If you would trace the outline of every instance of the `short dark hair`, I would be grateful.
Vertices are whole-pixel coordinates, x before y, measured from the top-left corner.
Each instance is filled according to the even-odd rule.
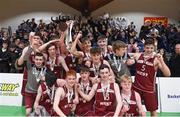
[[[100,35],[99,37],[98,35],[97,41],[100,40],[108,38],[104,35]]]
[[[101,52],[102,52],[100,47],[92,47],[90,50],[90,54],[101,54]]]
[[[3,40],[3,43],[9,44],[9,41],[7,40]]]
[[[43,57],[44,62],[43,63],[44,66],[46,63],[46,59],[44,55],[42,54],[44,53],[36,52],[35,54],[35,58],[36,56],[40,57]]]
[[[50,40],[59,39],[60,38],[59,35],[55,34],[56,35],[50,35]]]
[[[53,86],[56,82],[57,78],[54,73],[55,72],[53,72],[49,69],[47,69],[45,75],[45,81],[47,86],[49,87]]]
[[[80,68],[80,71],[83,72],[90,72],[90,70],[88,66],[84,65],[83,64]]]
[[[38,52],[37,53],[36,51],[35,56],[43,56],[44,58],[44,55],[42,53]]]
[[[37,32],[36,33],[35,31],[34,36],[38,36],[42,39],[43,36],[42,35],[39,31]]]
[[[9,47],[10,48],[16,48],[16,45],[13,43],[11,43]]]
[[[105,68],[109,69],[110,70],[109,66],[105,64],[102,64],[99,68],[99,70],[101,70]]]
[[[146,38],[144,45],[156,45],[154,43],[154,39],[148,38],[147,40]]]
[[[57,46],[53,43],[52,43],[48,45],[47,44],[46,51],[49,56],[48,50],[50,47],[55,46],[55,49],[57,49]]]

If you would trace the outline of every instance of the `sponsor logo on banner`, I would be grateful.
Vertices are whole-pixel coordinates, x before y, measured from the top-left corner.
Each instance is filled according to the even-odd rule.
[[[172,77],[168,78],[159,78],[159,84],[158,84],[160,89],[159,94],[160,92],[160,97],[161,111],[164,112],[180,112],[180,84],[179,86],[180,82],[180,78],[175,78]]]
[[[0,83],[0,96],[17,96],[20,94],[17,92],[15,92],[15,89],[21,86],[20,85],[19,83],[15,84],[11,83],[10,84],[4,83]]]
[[[0,73],[0,105],[13,106],[21,106],[22,104],[22,99],[21,90],[22,86],[23,74],[19,74],[5,73]]]
[[[167,94],[167,98],[169,98],[176,99],[177,97],[177,99],[180,98],[180,93],[179,95],[171,94]]]
[[[161,21],[162,25],[167,26],[168,24],[168,18],[166,17],[144,17],[144,22],[149,21],[159,23],[160,23]]]

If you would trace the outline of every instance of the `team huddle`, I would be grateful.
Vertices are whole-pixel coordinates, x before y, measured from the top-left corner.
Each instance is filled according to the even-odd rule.
[[[158,107],[157,97],[155,89],[155,78],[157,69],[160,69],[165,76],[170,76],[170,72],[161,55],[154,53],[154,41],[151,39],[146,39],[144,46],[144,53],[127,53],[126,50],[127,45],[121,41],[116,41],[111,45],[107,45],[107,38],[103,36],[99,36],[97,40],[98,46],[92,48],[90,39],[82,36],[81,32],[79,32],[71,43],[69,43],[69,47],[64,43],[65,33],[61,31],[61,35],[60,39],[55,39],[43,44],[41,42],[41,38],[40,34],[36,32],[37,33],[30,33],[29,36],[30,45],[24,48],[21,56],[16,62],[16,67],[19,69],[24,68],[24,73],[22,93],[25,99],[26,115],[28,116],[32,114],[33,110],[35,115],[54,116],[146,116],[146,112],[143,110],[141,100],[144,100],[147,111],[150,111],[152,116],[156,116]],[[136,66],[135,80],[133,83],[128,67],[128,66],[135,64]]]

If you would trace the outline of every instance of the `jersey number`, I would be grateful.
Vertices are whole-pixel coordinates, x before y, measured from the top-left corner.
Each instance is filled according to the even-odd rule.
[[[145,71],[145,65],[142,65],[141,71]]]

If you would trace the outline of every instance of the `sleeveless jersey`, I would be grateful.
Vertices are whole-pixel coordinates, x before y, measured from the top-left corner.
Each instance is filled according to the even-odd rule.
[[[130,102],[128,102],[129,104],[129,109],[125,114],[124,116],[139,116],[138,110],[136,109],[138,109],[136,101],[135,92],[134,90],[131,90],[131,93]],[[124,99],[122,100],[126,102]]]
[[[51,66],[51,63],[49,57],[47,59],[47,65],[46,63],[47,68],[48,68],[53,71],[55,75],[57,78],[58,79],[64,79],[65,77],[64,78],[65,74],[63,71],[64,70],[58,59],[58,56],[56,56],[55,64],[53,70],[52,70],[50,66]]]
[[[91,59],[90,53],[87,53],[83,51],[84,54],[83,61],[86,61]]]
[[[101,85],[101,83],[99,83],[97,89],[95,97],[95,114],[99,116],[103,116],[109,113],[110,112],[115,112],[115,106],[116,100],[114,88],[114,83],[110,83],[110,87],[109,90],[110,91],[102,91],[104,90]],[[108,97],[106,93],[106,92],[108,93]]]
[[[83,58],[79,58],[79,64],[80,64],[84,65],[86,61],[91,60],[91,58],[90,53],[87,53],[83,51],[84,55],[84,57]]]
[[[135,79],[133,87],[136,89],[138,89],[145,92],[149,92],[150,93],[155,92],[155,81],[156,83],[155,79],[156,81],[155,75],[156,77],[156,71],[154,67],[154,58],[150,58],[147,60],[144,59],[144,53],[143,55],[142,53],[137,61],[136,66],[136,72]]]
[[[92,111],[93,110],[94,98],[90,99],[92,100],[90,101],[89,102],[84,99],[79,95],[79,103],[76,107],[76,109],[75,114],[79,116],[84,116],[88,111]],[[85,94],[89,94],[90,90],[91,92],[92,86],[93,85],[91,81],[89,82],[89,86],[83,87],[83,91]],[[79,82],[82,86],[81,82],[81,78],[80,77]]]
[[[73,96],[71,97],[73,97],[71,101],[68,103],[68,89],[64,86],[63,88],[65,92],[65,96],[64,99],[60,100],[59,105],[59,107],[63,113],[67,116],[70,114],[72,109],[73,109],[73,104],[74,106],[73,101],[74,97],[75,99],[75,94],[73,94]],[[57,116],[57,115],[56,114],[56,116]]]
[[[108,50],[104,52],[102,52],[102,59],[103,59],[108,61],[110,59],[107,59],[110,54],[111,56],[112,52]]]
[[[47,92],[47,90],[48,90],[46,85],[43,81],[40,86],[41,86],[42,90],[42,94],[40,100],[39,105],[43,105],[41,106],[45,107],[46,111],[51,115],[54,113],[53,108],[53,103],[51,103],[51,101],[50,97],[52,92],[51,91],[49,95]]]
[[[89,70],[90,68],[90,77],[95,77],[96,75],[99,76],[99,68],[96,68],[92,61],[91,60],[91,64]],[[103,60],[101,60],[100,63],[101,66],[103,64]],[[100,66],[99,65],[99,67],[100,67]]]
[[[66,63],[69,69],[75,70],[76,72],[78,62],[78,58],[77,58],[74,56],[70,54],[68,54],[65,58]]]

